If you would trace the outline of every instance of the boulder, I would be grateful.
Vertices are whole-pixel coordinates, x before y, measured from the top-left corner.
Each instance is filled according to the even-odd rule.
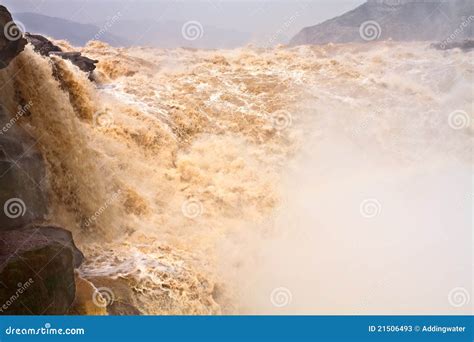
[[[25,36],[28,42],[33,45],[35,51],[39,53],[44,56],[50,56],[55,55],[70,61],[80,69],[85,72],[91,74],[96,68],[96,64],[100,61],[94,60],[84,56],[79,52],[65,52],[59,47],[54,44],[49,40],[41,35],[26,33]]]
[[[32,225],[22,229],[0,232],[0,304],[0,314],[9,315],[60,315],[67,314],[75,298],[75,279],[74,268],[80,265],[83,259],[83,255],[77,248],[74,243],[70,232],[59,227]]]
[[[5,7],[0,5],[0,69],[7,67],[12,60],[20,53],[22,52],[27,42],[23,37],[21,30],[13,21],[11,15]]]
[[[62,52],[62,49],[54,44],[46,38],[40,35],[31,34],[27,32],[26,34],[25,32],[25,37],[28,42],[33,45],[35,51],[39,53],[44,56],[49,56],[50,51],[51,52]]]
[[[85,72],[90,74],[96,69],[96,65],[99,61],[98,60],[94,60],[84,56],[82,56],[80,52],[53,52],[49,54],[51,55],[55,55],[67,60],[71,61],[71,63],[77,66],[81,70]]]

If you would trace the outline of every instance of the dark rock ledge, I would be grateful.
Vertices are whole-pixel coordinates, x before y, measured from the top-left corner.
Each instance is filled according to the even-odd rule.
[[[94,60],[84,56],[79,52],[63,52],[61,48],[55,45],[50,41],[46,38],[40,35],[26,33],[25,37],[29,43],[33,45],[35,51],[39,53],[44,56],[50,56],[55,55],[67,60],[69,60],[83,71],[87,73],[91,76],[91,74],[96,68],[96,64],[100,61]]]
[[[16,124],[15,113],[8,113],[2,102],[7,95],[0,93],[0,315],[62,315],[70,313],[76,298],[76,281],[75,270],[82,263],[83,255],[74,244],[71,232],[59,227],[55,227],[43,222],[47,214],[48,201],[45,163],[41,154],[35,147],[35,141]],[[27,43],[5,7],[0,6],[0,74],[15,57],[22,52]],[[60,56],[78,62],[80,68],[89,72],[92,67],[81,64],[88,62],[79,55],[70,56],[66,54]],[[24,105],[24,115],[29,115],[28,105]]]

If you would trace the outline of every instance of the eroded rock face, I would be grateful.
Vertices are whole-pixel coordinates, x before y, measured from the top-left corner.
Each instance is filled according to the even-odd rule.
[[[33,225],[29,227],[16,230],[0,232],[0,314],[21,315],[58,315],[67,314],[75,298],[75,282],[74,267],[80,265],[83,259],[83,255],[75,246],[70,232],[58,227]]]
[[[27,42],[22,36],[21,31],[12,20],[11,15],[5,7],[0,5],[0,69],[7,67],[12,60],[21,52],[22,52]]]
[[[41,221],[47,213],[46,199],[45,168],[44,163],[41,155],[35,147],[36,143],[29,135],[19,128],[17,121],[23,116],[29,115],[29,108],[34,104],[30,103],[11,112],[0,102],[0,230],[18,228],[35,221]],[[12,19],[11,15],[5,7],[0,6],[0,69],[6,67],[24,48],[26,41]]]
[[[5,230],[18,228],[35,221],[42,221],[47,213],[47,196],[46,171],[42,156],[35,147],[35,142],[31,139],[25,137],[21,138],[17,135],[9,134],[7,135],[0,135],[0,231]]]
[[[74,244],[71,232],[58,227],[36,224],[45,220],[48,205],[45,162],[36,147],[37,142],[20,127],[17,122],[21,117],[30,115],[29,109],[34,103],[23,103],[16,109],[6,107],[4,102],[11,103],[11,99],[5,98],[5,93],[0,96],[0,123],[0,315],[56,315],[67,314],[75,298],[76,288],[74,271],[80,266],[84,257]],[[5,68],[23,49],[26,43],[5,7],[0,6],[0,69]]]

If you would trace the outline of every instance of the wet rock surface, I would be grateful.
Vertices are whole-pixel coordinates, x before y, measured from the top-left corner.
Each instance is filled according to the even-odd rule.
[[[12,20],[11,15],[5,7],[0,5],[0,69],[7,67],[12,60],[21,52],[22,52],[27,42],[22,36],[22,33],[16,24]]]
[[[82,55],[80,52],[65,52],[59,47],[54,44],[46,38],[40,35],[26,33],[25,36],[28,42],[33,45],[35,51],[39,53],[44,56],[50,56],[54,55],[70,61],[84,72],[91,73],[96,69],[97,60],[94,60]]]
[[[0,135],[0,231],[3,230],[18,228],[35,221],[42,221],[45,217],[47,213],[47,191],[46,172],[44,162],[42,157],[35,147],[34,141],[13,135]]]
[[[8,110],[0,101],[0,230],[18,228],[35,221],[42,221],[47,213],[46,171],[42,156],[36,148],[36,141],[20,128],[17,123],[24,116],[29,115],[29,109],[33,104],[29,103],[22,107]],[[0,6],[0,69],[7,66],[24,48],[26,40],[21,37],[22,33],[16,27],[6,7]]]
[[[59,227],[34,225],[23,229],[0,232],[0,305],[0,314],[7,314],[18,315],[22,314],[45,315],[56,315],[67,314],[75,298],[75,290],[74,267],[82,262],[83,256],[74,244],[71,233]]]
[[[36,147],[37,141],[27,134],[17,123],[22,117],[30,115],[29,108],[35,104],[30,102],[15,108],[7,108],[6,103],[13,102],[3,93],[0,103],[0,315],[58,315],[67,314],[75,299],[76,289],[74,271],[82,263],[84,256],[74,244],[72,233],[62,228],[40,223],[45,221],[48,209],[48,188],[45,161]],[[0,5],[0,69],[6,68],[23,49],[27,42],[6,8]],[[55,50],[49,46],[43,49]]]
[[[29,33],[25,33],[25,37],[29,43],[33,45],[35,51],[39,53],[44,56],[48,56],[52,52],[62,52],[62,49],[54,44],[46,38],[40,35],[31,34]]]

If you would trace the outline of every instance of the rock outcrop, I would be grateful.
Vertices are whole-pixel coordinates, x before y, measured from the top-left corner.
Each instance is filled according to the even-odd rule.
[[[36,143],[29,135],[19,128],[16,122],[24,116],[28,116],[32,103],[26,103],[21,107],[8,110],[0,101],[0,210],[0,231],[21,227],[32,222],[43,220],[47,212],[46,201],[46,195],[45,166],[41,155],[35,147]],[[11,16],[5,7],[0,6],[0,68],[6,67],[16,56],[22,52],[26,42],[18,28],[12,20]]]
[[[29,43],[33,45],[35,51],[39,53],[44,56],[48,56],[52,52],[62,52],[62,49],[54,44],[49,40],[41,35],[31,34],[27,32],[26,34],[25,32],[25,37]]]
[[[43,224],[48,210],[48,188],[45,163],[41,154],[36,147],[37,142],[17,124],[22,117],[30,115],[30,110],[34,103],[22,98],[20,108],[7,108],[6,103],[14,103],[8,96],[18,96],[14,94],[1,94],[0,99],[0,314],[20,315],[52,315],[67,314],[74,301],[76,292],[74,268],[79,267],[84,257],[74,244],[71,232],[61,228]],[[4,69],[23,51],[26,41],[5,7],[0,6],[0,69]]]
[[[46,38],[40,35],[36,35],[28,33],[26,33],[25,36],[28,42],[33,45],[35,51],[39,53],[44,56],[48,56],[55,55],[67,60],[70,60],[74,65],[78,66],[81,70],[90,74],[96,69],[96,64],[100,61],[94,60],[84,56],[79,52],[65,52],[59,47],[54,44]]]
[[[67,314],[75,298],[75,281],[74,268],[79,266],[83,259],[83,255],[74,244],[71,233],[61,228],[49,226],[33,226],[17,230],[0,232],[0,300],[3,304],[0,308],[0,314],[21,315],[33,314],[38,315],[52,315]]]
[[[18,26],[14,23],[10,14],[5,7],[0,5],[0,69],[7,67],[12,60],[21,52],[22,52],[27,42],[22,36],[22,33]]]
[[[0,230],[7,230],[21,227],[32,222],[41,222],[45,217],[47,213],[47,191],[46,172],[44,162],[41,155],[35,147],[35,142],[30,138],[21,134],[19,130],[12,127],[6,134],[0,135]],[[0,108],[0,114],[4,112]]]
[[[451,1],[435,0],[428,1],[406,0],[370,0],[355,9],[337,17],[314,26],[304,28],[290,41],[290,45],[340,43],[359,42],[390,39],[400,41],[427,41],[462,40],[473,36],[474,18],[474,3],[470,0],[455,0]]]

